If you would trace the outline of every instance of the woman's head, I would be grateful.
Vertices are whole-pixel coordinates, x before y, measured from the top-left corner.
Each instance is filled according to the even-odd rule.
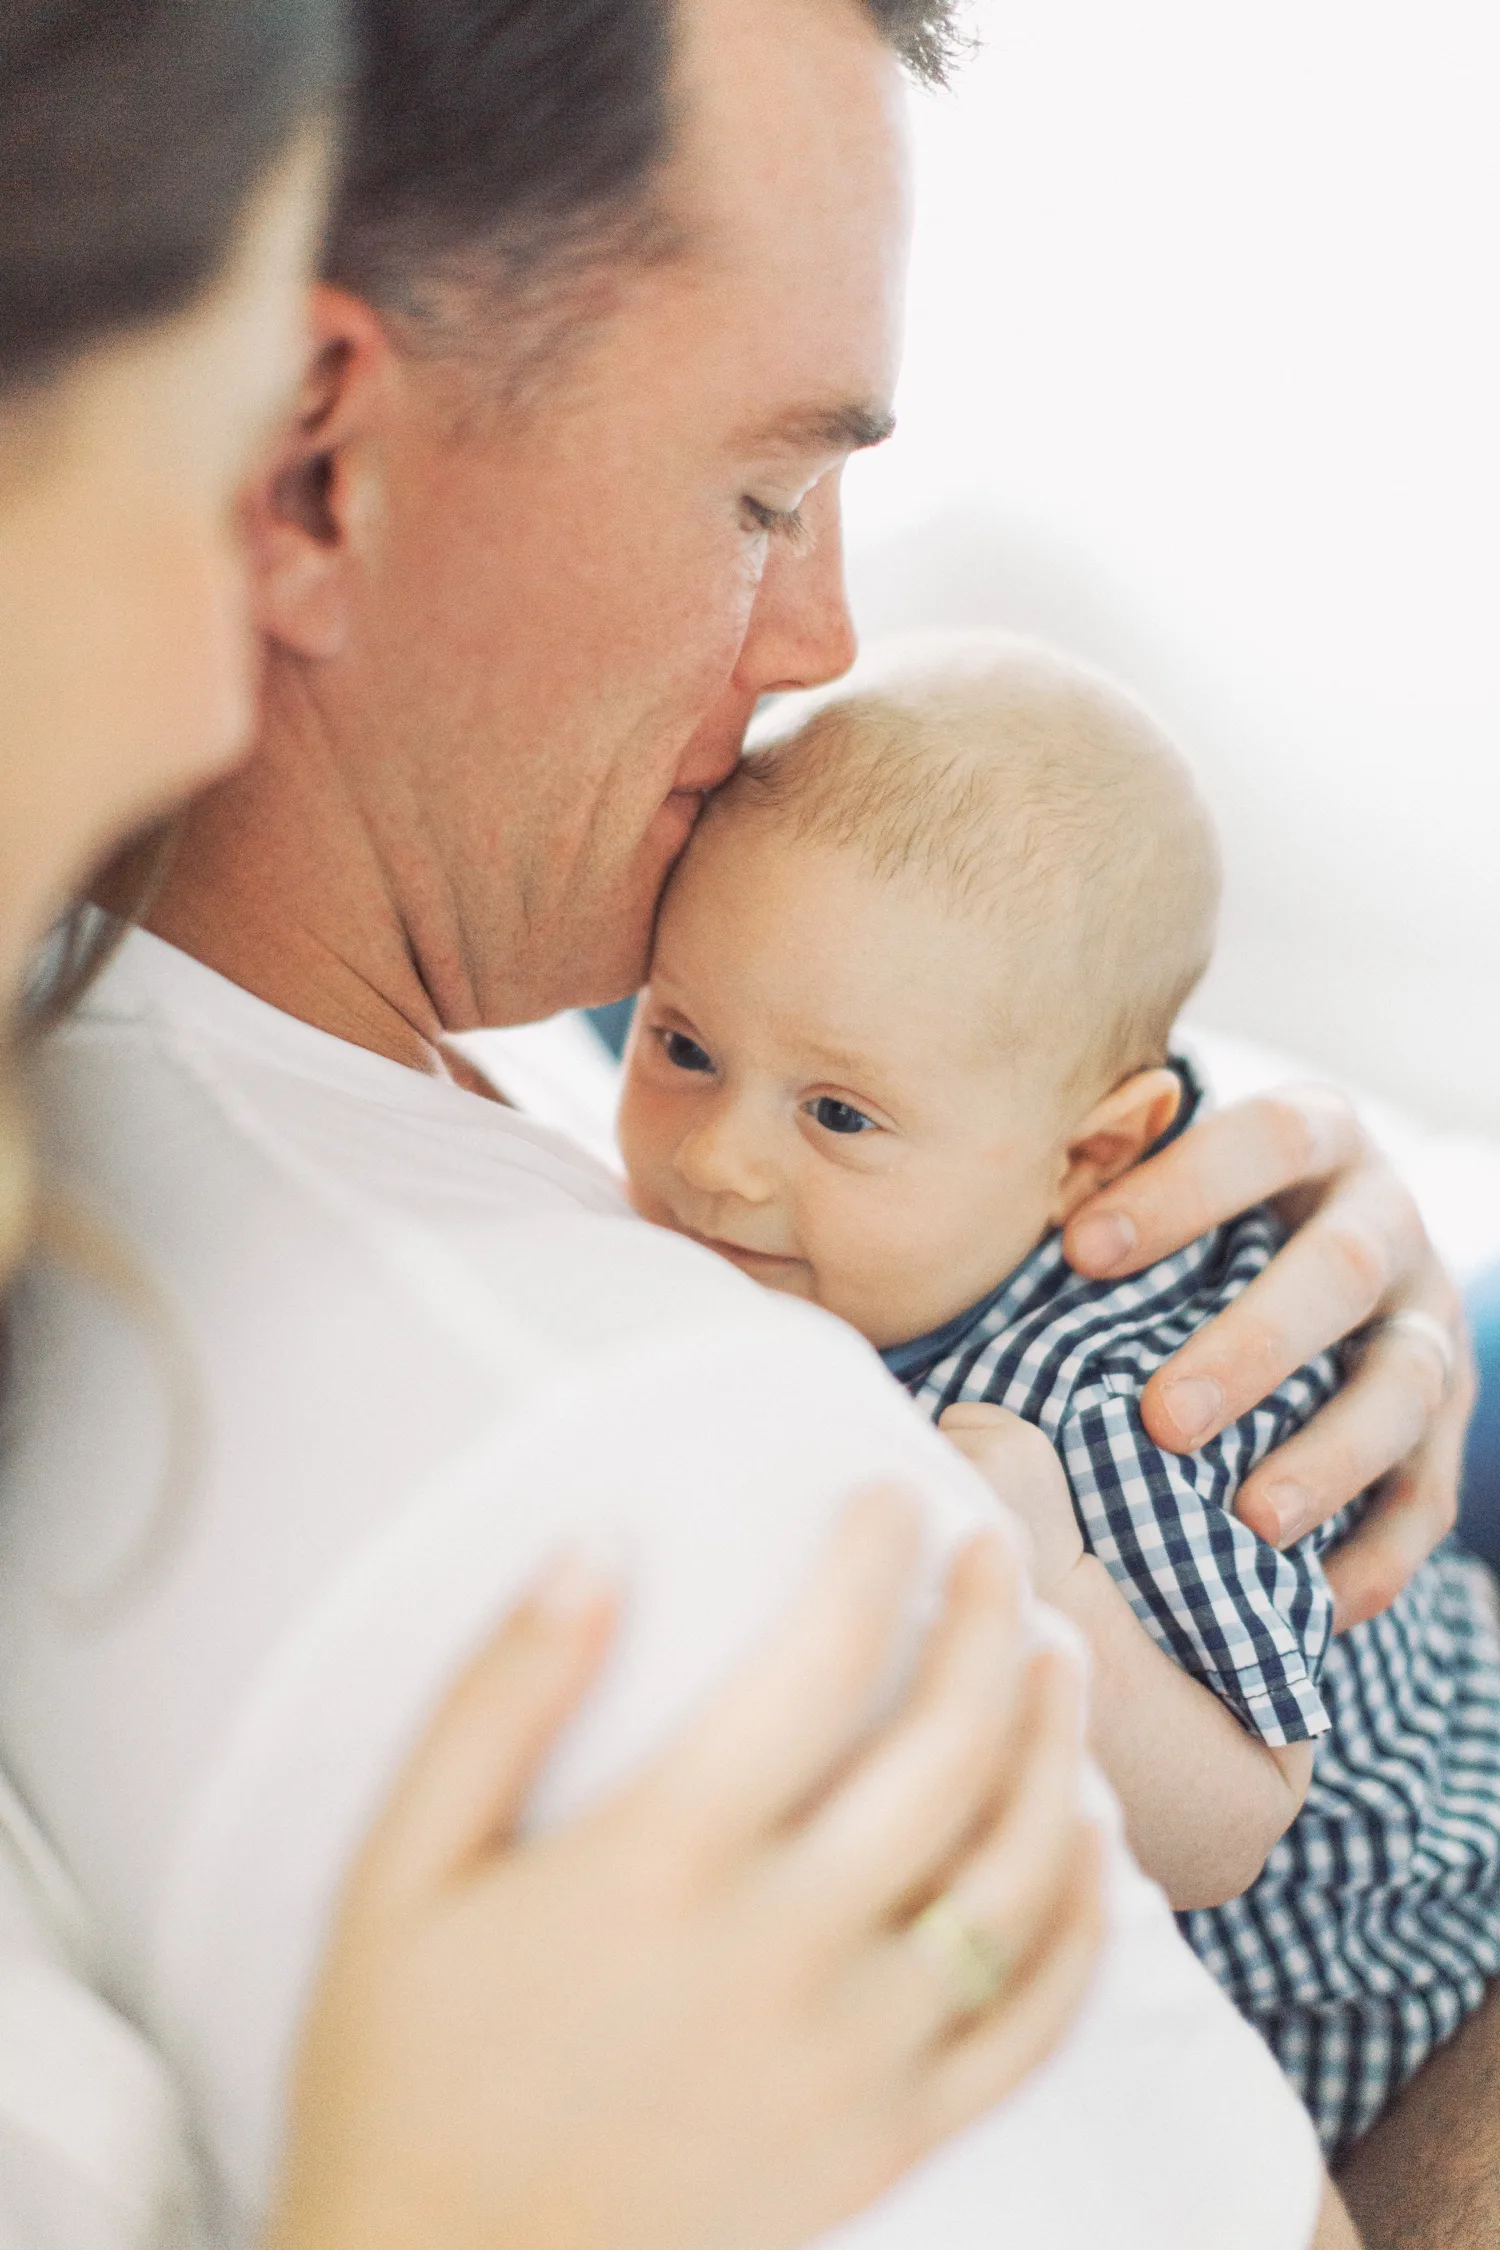
[[[0,738],[0,980],[12,991],[26,947],[96,852],[232,752],[246,725],[250,658],[233,501],[259,438],[298,374],[302,291],[321,225],[328,117],[341,72],[340,18],[333,0],[8,0],[0,17]]]
[[[248,725],[252,657],[235,514],[236,491],[300,372],[304,286],[322,228],[331,113],[344,66],[341,0],[4,0],[0,18],[0,1012],[12,1007],[29,949],[98,854],[232,754]],[[14,1247],[23,1211],[18,1140],[0,1115],[0,1268]]]
[[[0,19],[0,393],[43,381],[94,344],[184,312],[215,282],[228,261],[248,198],[310,117],[327,106],[340,66],[336,13],[316,0],[8,0]]]

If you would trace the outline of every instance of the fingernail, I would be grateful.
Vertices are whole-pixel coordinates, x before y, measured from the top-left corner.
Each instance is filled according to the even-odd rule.
[[[1188,1447],[1197,1444],[1215,1427],[1222,1413],[1224,1402],[1223,1390],[1217,1381],[1202,1378],[1183,1378],[1169,1385],[1165,1392],[1165,1403],[1182,1440]]]
[[[619,1572],[602,1553],[583,1545],[561,1552],[543,1571],[533,1587],[532,1601],[537,1612],[556,1622],[567,1622],[593,1609],[618,1590]]]
[[[1072,1232],[1071,1245],[1073,1261],[1090,1273],[1106,1274],[1131,1257],[1137,1248],[1138,1234],[1134,1222],[1123,1212],[1098,1213],[1079,1221]]]
[[[1262,1489],[1260,1497],[1269,1510],[1274,1520],[1273,1544],[1282,1547],[1296,1540],[1308,1526],[1309,1509],[1308,1496],[1304,1489],[1290,1482],[1281,1482]]]

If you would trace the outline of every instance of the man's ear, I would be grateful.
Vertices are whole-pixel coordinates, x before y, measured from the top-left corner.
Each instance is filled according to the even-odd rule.
[[[295,409],[242,502],[242,518],[252,560],[256,624],[267,638],[294,655],[314,659],[338,656],[347,638],[355,582],[377,530],[380,512],[378,436],[396,382],[397,360],[383,324],[374,309],[342,289],[319,284],[310,300],[311,357]]]
[[[1182,1085],[1174,1070],[1163,1067],[1138,1072],[1102,1099],[1069,1137],[1049,1219],[1053,1226],[1063,1226],[1086,1197],[1128,1170],[1174,1122],[1182,1101]]]

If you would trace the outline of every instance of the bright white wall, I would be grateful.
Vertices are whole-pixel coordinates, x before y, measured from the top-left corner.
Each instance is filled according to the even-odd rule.
[[[1500,1126],[1500,526],[1500,137],[1496,99],[1500,22],[1483,0],[1129,0],[985,0],[986,49],[954,95],[918,104],[921,205],[900,435],[847,479],[852,584],[865,630],[906,622],[1009,622],[1040,630],[1111,666],[1155,700],[1199,759],[1226,830],[1232,880],[1221,959],[1197,1014],[1320,1058],[1436,1120]]]

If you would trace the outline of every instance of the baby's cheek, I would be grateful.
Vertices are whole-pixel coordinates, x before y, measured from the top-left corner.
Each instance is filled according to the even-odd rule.
[[[659,1167],[661,1159],[661,1133],[653,1117],[653,1103],[634,1066],[628,1062],[616,1124],[616,1139],[632,1185],[643,1183]]]
[[[829,1310],[838,1310],[836,1306],[829,1306],[819,1287],[815,1273],[809,1265],[788,1263],[785,1267],[768,1268],[755,1276],[760,1285],[778,1293],[788,1294],[805,1301],[827,1306]]]
[[[860,1180],[840,1186],[804,1232],[803,1248],[815,1279],[817,1301],[872,1338],[887,1327],[893,1311],[909,1296],[913,1279],[930,1269],[930,1259],[905,1214],[891,1208],[874,1181]]]

